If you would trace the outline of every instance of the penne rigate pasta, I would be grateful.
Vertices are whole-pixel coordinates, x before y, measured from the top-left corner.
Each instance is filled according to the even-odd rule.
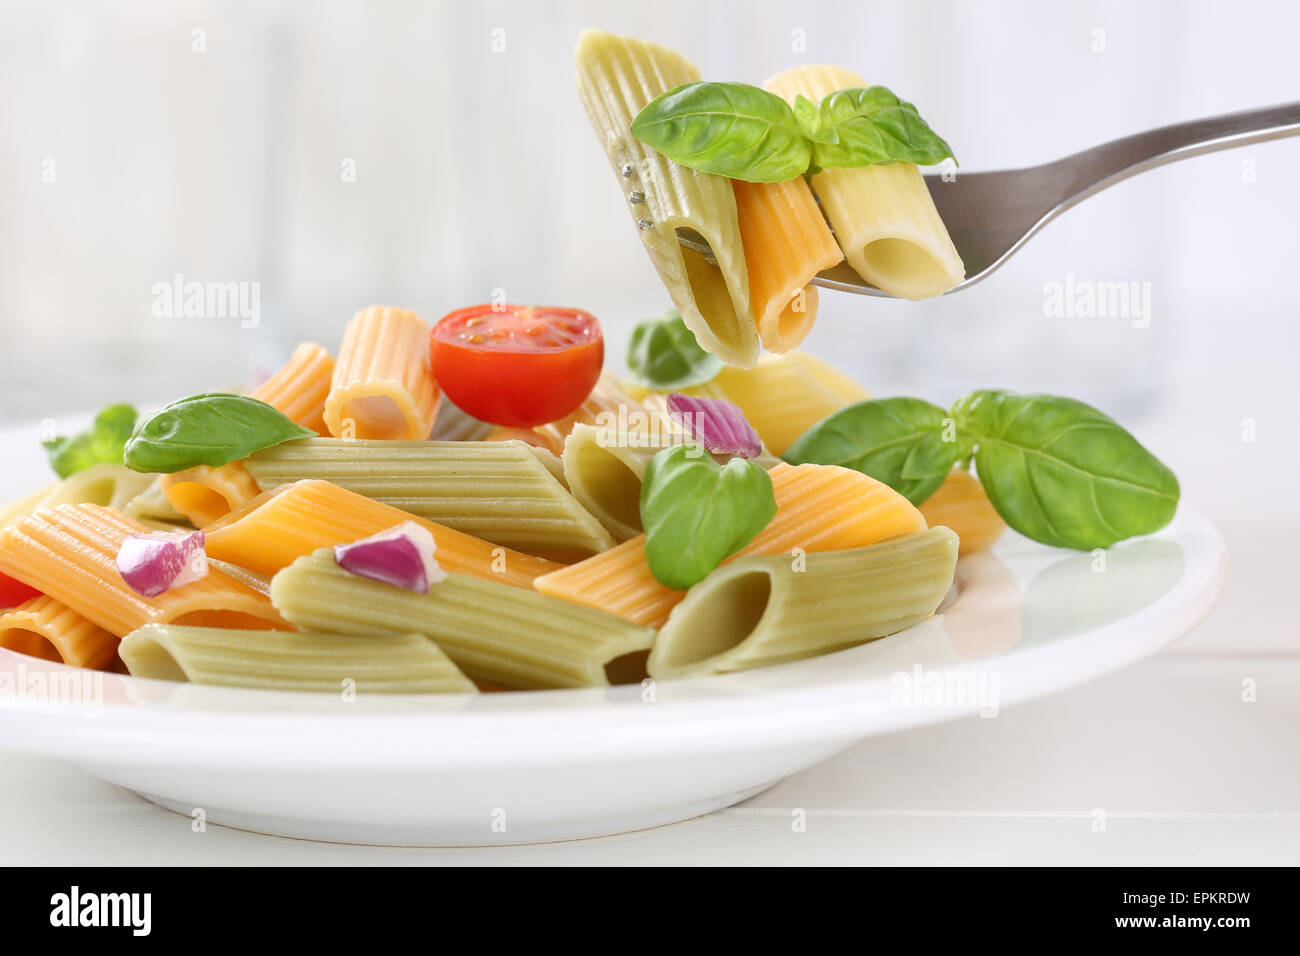
[[[918,167],[908,163],[888,163],[859,168],[835,168],[822,170],[812,177],[812,187],[850,266],[865,280],[890,295],[908,299],[920,299],[939,295],[964,281],[966,270],[941,218]],[[838,90],[866,87],[865,81],[854,72],[837,66],[795,66],[767,80],[765,88],[792,103],[800,93],[815,103]]]
[[[819,303],[817,288],[807,284],[820,272],[836,265],[844,258],[806,181],[801,177],[782,183],[751,183],[739,180],[732,181],[737,204],[739,226],[750,285],[752,303],[763,347],[774,354],[786,353],[798,346],[813,328]]]
[[[790,556],[746,557],[719,568],[689,590],[658,635],[648,662],[649,675],[657,679],[674,679],[718,674],[788,662],[840,650],[901,631],[927,620],[940,605],[951,586],[957,558],[958,539],[950,529],[939,527],[866,547],[809,554],[794,561]]]
[[[575,425],[581,424],[610,426],[623,420],[629,429],[650,427],[651,414],[642,405],[610,372],[603,372],[590,394],[577,410],[562,420],[537,427],[537,431],[545,435],[550,443],[557,444],[562,451],[565,441]],[[649,391],[642,389],[642,396]]]
[[[634,117],[650,100],[674,87],[700,79],[697,69],[678,53],[647,42],[588,29],[581,34],[575,53],[578,92],[588,115],[616,173],[643,242],[678,311],[703,348],[740,367],[752,366],[758,357],[759,339],[752,308],[734,195],[728,179],[677,165],[638,140],[629,132]],[[679,243],[679,232],[708,247],[710,256]]]
[[[496,426],[482,439],[487,442],[508,442],[515,441],[522,442],[557,457],[562,451],[563,443],[558,441],[550,434],[535,428]]]
[[[960,555],[965,555],[988,549],[1000,538],[1007,526],[990,501],[980,481],[972,473],[960,468],[954,468],[940,487],[918,506],[930,527],[945,526],[954,531],[960,539]]]
[[[262,488],[268,490],[304,479],[325,479],[342,488],[496,544],[522,551],[564,553],[582,556],[598,553],[614,545],[609,533],[554,476],[561,464],[549,451],[533,448],[521,441],[401,442],[325,439],[294,440],[253,454],[244,465]],[[543,457],[553,459],[553,467],[544,463]]]
[[[782,455],[803,432],[824,418],[850,404],[870,398],[866,390],[851,383],[854,396],[839,383],[832,384],[823,376],[825,363],[804,352],[792,352],[782,356],[765,356],[755,368],[747,370],[724,368],[712,383],[731,401],[739,406],[764,443],[774,455]]]
[[[353,634],[227,629],[151,624],[137,629],[123,639],[118,650],[131,676],[211,685],[296,691],[376,693],[477,693],[477,689],[432,641],[418,633],[396,633],[362,637]]]
[[[285,365],[249,393],[250,397],[258,399],[276,408],[297,424],[321,434],[328,434],[324,418],[325,402],[330,390],[335,364],[328,350],[316,343],[304,342],[297,346]]]
[[[0,531],[0,570],[63,604],[119,638],[145,623],[185,623],[218,627],[285,626],[265,596],[212,568],[200,579],[149,598],[136,593],[124,582],[115,562],[122,544],[130,534],[147,533],[151,529],[119,512],[97,505],[65,505],[24,516]]]
[[[427,323],[412,311],[386,306],[373,306],[358,312],[346,327],[325,405],[324,417],[329,433],[336,438],[425,440],[432,429],[437,411],[439,392],[430,364]]]
[[[616,541],[625,541],[642,533],[643,529],[640,513],[641,484],[650,460],[662,449],[685,441],[685,435],[679,431],[630,431],[580,424],[573,427],[565,444],[563,462],[566,483],[576,498],[609,532]],[[771,468],[778,460],[764,453],[753,460],[762,467]]]
[[[654,633],[605,613],[523,589],[453,573],[422,594],[350,574],[338,566],[328,548],[299,559],[276,575],[272,582],[272,600],[284,616],[302,628],[324,628],[367,636],[417,631],[429,637],[469,678],[497,686],[530,689],[608,685],[607,666],[650,648]]]
[[[27,601],[16,608],[0,613],[0,647],[31,656],[89,669],[110,671],[118,669],[117,650],[119,638],[51,597],[42,595]]]
[[[169,530],[189,523],[189,519],[168,501],[161,488],[161,476],[155,476],[146,487],[121,509],[127,516],[156,529]]]
[[[149,486],[156,476],[135,472],[121,464],[101,463],[86,468],[53,486],[31,509],[56,507],[63,504],[96,504],[120,510]]]
[[[517,552],[411,514],[322,480],[301,480],[267,492],[205,529],[207,555],[270,577],[296,559],[323,547],[353,542],[408,521],[417,521],[433,534],[437,547],[437,561],[447,571],[480,577],[523,588],[530,588],[535,577],[561,567],[554,562]]]
[[[159,488],[166,501],[196,527],[202,529],[227,513],[246,504],[261,493],[261,489],[239,460],[215,467],[200,465],[159,478]]]
[[[473,441],[484,440],[497,426],[481,421],[467,414],[453,403],[446,394],[441,394],[439,400],[433,428],[429,436],[429,440],[442,441]]]
[[[925,522],[919,511],[899,493],[864,474],[837,466],[791,465],[780,463],[769,470],[778,509],[771,523],[728,561],[740,556],[838,550],[862,547],[897,536],[925,530]],[[542,593],[599,608],[646,627],[660,628],[687,592],[666,587],[654,578],[646,561],[643,536],[629,540],[601,554],[537,578],[533,586]]]

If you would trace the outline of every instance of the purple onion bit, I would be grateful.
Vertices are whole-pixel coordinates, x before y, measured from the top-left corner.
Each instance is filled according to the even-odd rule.
[[[447,574],[439,566],[435,558],[436,542],[428,529],[412,521],[406,521],[382,532],[349,544],[336,545],[333,550],[336,563],[346,571],[359,576],[379,581],[422,594],[428,594],[430,584],[443,580]]]
[[[142,533],[129,535],[122,544],[116,558],[117,567],[127,585],[144,597],[154,597],[166,591],[203,578],[208,572],[204,533],[200,531],[188,532],[164,532]]]
[[[682,425],[688,433],[710,453],[729,455],[745,458],[755,458],[761,454],[761,442],[758,434],[747,421],[742,410],[735,404],[725,400],[692,397],[679,393],[670,393],[667,398],[667,405],[670,415]]]

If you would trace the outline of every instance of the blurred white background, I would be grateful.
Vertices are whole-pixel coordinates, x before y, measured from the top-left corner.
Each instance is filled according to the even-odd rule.
[[[333,344],[354,309],[377,301],[411,306],[430,319],[504,288],[511,300],[582,305],[603,318],[617,362],[631,322],[666,305],[573,90],[570,52],[578,31],[587,24],[650,38],[684,50],[708,77],[755,81],[798,62],[841,62],[911,99],[954,146],[965,171],[1035,164],[1142,128],[1300,98],[1294,50],[1300,7],[1280,2],[876,2],[872,0],[660,0],[653,4],[502,0],[495,2],[44,2],[7,0],[0,11],[0,329],[0,417],[8,421],[57,415],[119,399],[150,401],[243,381],[255,367],[272,368],[301,337]],[[998,385],[1073,393],[1123,416],[1149,413],[1168,400],[1170,383],[1191,372],[1218,393],[1227,385],[1213,370],[1233,354],[1297,353],[1300,295],[1291,277],[1300,254],[1300,142],[1285,141],[1193,160],[1133,179],[1067,214],[987,284],[945,300],[911,305],[828,294],[809,347],[842,363],[879,392],[909,391],[946,402],[968,387]],[[243,330],[236,319],[154,318],[152,286],[179,273],[192,280],[260,282],[261,326]],[[1042,288],[1065,278],[1152,283],[1153,323],[1139,330],[1127,319],[1046,319]],[[1276,398],[1260,375],[1242,376],[1240,403],[1261,417]]]

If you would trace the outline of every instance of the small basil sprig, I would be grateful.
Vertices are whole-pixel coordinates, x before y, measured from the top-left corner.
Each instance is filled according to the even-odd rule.
[[[1156,532],[1171,520],[1180,497],[1175,475],[1114,420],[1080,401],[1048,395],[1022,395],[1000,390],[982,390],[959,401],[949,413],[917,399],[897,398],[862,402],[829,416],[801,436],[783,457],[789,462],[846,465],[879,479],[919,505],[942,483],[952,466],[974,454],[975,468],[993,506],[1010,526],[1027,537],[1050,545],[1085,550],[1103,548],[1128,537]]]
[[[122,464],[124,447],[136,424],[137,412],[133,405],[117,404],[103,409],[96,417],[90,427],[77,435],[46,439],[42,443],[48,454],[51,466],[59,477],[65,479],[78,472],[97,464],[106,463]]]
[[[836,91],[816,103],[798,95],[792,108],[783,98],[757,87],[740,83],[698,82],[682,85],[660,95],[641,109],[630,127],[634,137],[680,165],[730,178],[754,182],[783,182],[825,168],[855,168],[898,162],[933,165],[953,155],[949,145],[930,128],[911,103],[904,102],[883,86]]]
[[[640,502],[641,521],[646,532],[645,556],[653,576],[666,587],[687,589],[708,575],[724,559],[749,543],[773,518],[777,509],[771,478],[763,468],[748,459],[734,458],[721,465],[694,443],[660,450],[650,461],[643,480]]]
[[[670,309],[658,317],[641,321],[633,330],[629,345],[627,363],[634,377],[649,388],[659,391],[676,391],[709,382],[721,371],[723,364],[717,357],[703,350],[676,310]]]
[[[172,473],[200,465],[218,466],[247,457],[254,452],[294,439],[315,436],[315,432],[297,425],[272,406],[252,398],[232,394],[212,393],[193,396],[170,404],[137,427],[125,447],[124,461],[128,467],[141,472]]]
[[[946,411],[920,399],[900,397],[860,402],[833,414],[805,433],[791,445],[783,457],[792,464],[809,463],[844,466],[863,472],[889,485],[914,504],[920,504],[942,484],[953,465],[971,453],[970,443],[957,440],[955,428]]]
[[[893,162],[934,165],[954,155],[949,145],[930,128],[912,104],[904,102],[882,85],[868,88],[844,90],[830,94],[821,101],[818,111],[817,139],[813,148],[813,162],[821,168],[849,168]]]
[[[974,392],[954,405],[953,413],[963,428],[978,436],[974,464],[991,502],[1010,526],[1026,536],[1048,544],[1084,550],[1106,547],[1123,539],[1160,530],[1173,518],[1179,498],[1179,484],[1174,474],[1116,421],[1080,401],[1047,395],[1020,395],[1000,389]]]

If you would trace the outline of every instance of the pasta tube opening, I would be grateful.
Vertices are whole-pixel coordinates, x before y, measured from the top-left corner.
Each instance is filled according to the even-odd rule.
[[[574,494],[620,542],[641,533],[640,496],[644,466],[639,473],[617,454],[615,449],[602,446],[598,441],[576,434],[570,437],[565,458],[567,479]],[[589,426],[579,426],[585,430],[597,431]]]
[[[12,626],[0,630],[0,647],[24,655],[52,662],[62,662],[62,656],[51,639],[38,631],[24,626]]]
[[[657,661],[661,666],[671,668],[686,667],[721,655],[741,645],[757,628],[767,610],[772,594],[772,578],[767,568],[758,567],[734,570],[724,575],[710,590],[708,600],[699,603],[692,616],[692,633],[689,638],[671,642]]]
[[[719,674],[804,659],[857,645],[907,629],[935,614],[952,584],[958,549],[957,535],[940,526],[862,548],[816,553],[743,558],[716,570],[688,592],[656,639],[647,667],[652,678],[671,679]]]
[[[118,638],[61,603],[42,594],[9,611],[0,613],[0,647],[40,659],[97,670],[115,670],[118,664],[116,653]]]

